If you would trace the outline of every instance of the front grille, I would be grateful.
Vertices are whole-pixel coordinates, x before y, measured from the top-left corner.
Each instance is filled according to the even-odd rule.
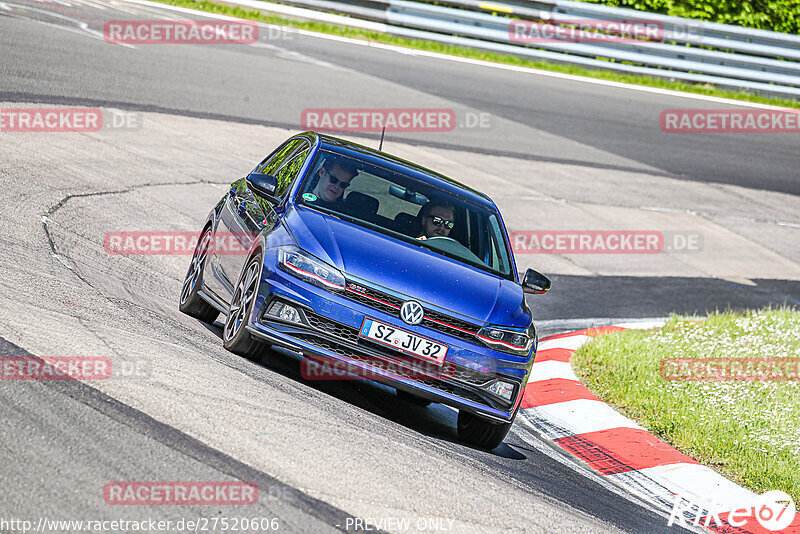
[[[353,290],[354,291],[347,291],[345,295],[349,298],[362,304],[392,315],[397,315],[399,306],[395,307],[381,303]]]
[[[399,353],[387,349],[381,345],[370,341],[359,336],[359,329],[336,322],[309,311],[304,311],[309,325],[334,337],[348,342],[352,344],[366,344],[374,351],[378,352],[392,360],[397,360]],[[445,360],[442,365],[440,373],[444,376],[475,386],[483,386],[492,380],[495,375],[491,373],[485,373],[464,367]]]
[[[359,342],[359,330],[324,318],[316,314],[306,311],[305,314],[310,326],[318,330],[321,330],[335,337],[349,342],[355,344]]]
[[[472,392],[459,387],[458,386],[448,382],[433,380],[417,380],[421,383],[447,393],[481,404],[487,404],[485,399]]]
[[[351,299],[373,308],[389,314],[397,316],[400,307],[404,301],[391,295],[348,281],[346,296]],[[423,324],[430,328],[467,341],[476,342],[476,335],[480,328],[474,324],[424,308],[425,315]]]
[[[475,333],[479,330],[476,326],[470,324],[448,316],[427,310],[425,310],[424,324],[429,327],[458,338],[472,342],[476,341]],[[446,322],[453,327],[434,322],[436,321]],[[467,332],[462,330],[470,330]]]
[[[355,348],[347,347],[319,335],[311,333],[299,333],[293,335],[297,338],[334,353],[362,363],[372,364],[376,361],[375,357],[361,352]],[[414,374],[414,380],[420,383],[458,397],[480,404],[489,404],[486,399],[468,389],[447,381],[433,377],[429,379],[420,379]],[[395,362],[399,365],[395,366],[392,372],[401,376],[408,376],[418,371],[407,367],[403,367],[402,362]]]
[[[494,375],[487,373],[483,373],[448,362],[444,362],[445,366],[452,366],[452,370],[448,367],[446,374],[449,376],[453,376],[454,379],[476,386],[482,386],[491,381],[494,377]]]
[[[373,298],[381,300],[399,309],[404,301],[401,299],[385,293],[366,287],[354,284],[348,282],[348,287],[352,289],[353,284],[354,285],[359,289],[353,290]]]

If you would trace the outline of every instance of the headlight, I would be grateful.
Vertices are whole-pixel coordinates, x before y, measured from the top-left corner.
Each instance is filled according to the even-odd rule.
[[[523,330],[512,330],[498,327],[486,326],[477,333],[478,337],[481,341],[495,349],[510,353],[523,355],[528,353],[532,345],[534,336],[532,328]]]
[[[279,248],[278,257],[278,264],[281,269],[308,282],[323,288],[331,290],[345,290],[345,281],[344,277],[340,271],[305,252],[295,247]]]

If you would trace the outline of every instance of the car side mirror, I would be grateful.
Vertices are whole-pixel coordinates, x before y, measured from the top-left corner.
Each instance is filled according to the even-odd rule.
[[[525,274],[522,284],[523,290],[525,293],[538,294],[545,294],[551,289],[551,281],[544,275],[532,269],[528,269]]]
[[[276,191],[278,182],[277,178],[271,175],[252,173],[247,176],[246,181],[249,187],[252,191],[260,196],[264,197],[269,201],[274,202],[278,200],[274,195]]]

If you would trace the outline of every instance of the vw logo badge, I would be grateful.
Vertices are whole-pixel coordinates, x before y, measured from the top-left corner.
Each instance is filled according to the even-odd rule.
[[[410,325],[417,325],[421,323],[424,317],[424,309],[417,301],[405,301],[400,308],[400,318],[406,323]]]

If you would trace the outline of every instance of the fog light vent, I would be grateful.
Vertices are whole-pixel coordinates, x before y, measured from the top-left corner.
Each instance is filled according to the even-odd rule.
[[[502,381],[497,381],[487,388],[489,392],[500,397],[510,401],[514,391],[514,385],[510,383]]]
[[[267,315],[289,322],[298,323],[302,323],[299,311],[293,306],[283,302],[274,301],[267,312]]]

